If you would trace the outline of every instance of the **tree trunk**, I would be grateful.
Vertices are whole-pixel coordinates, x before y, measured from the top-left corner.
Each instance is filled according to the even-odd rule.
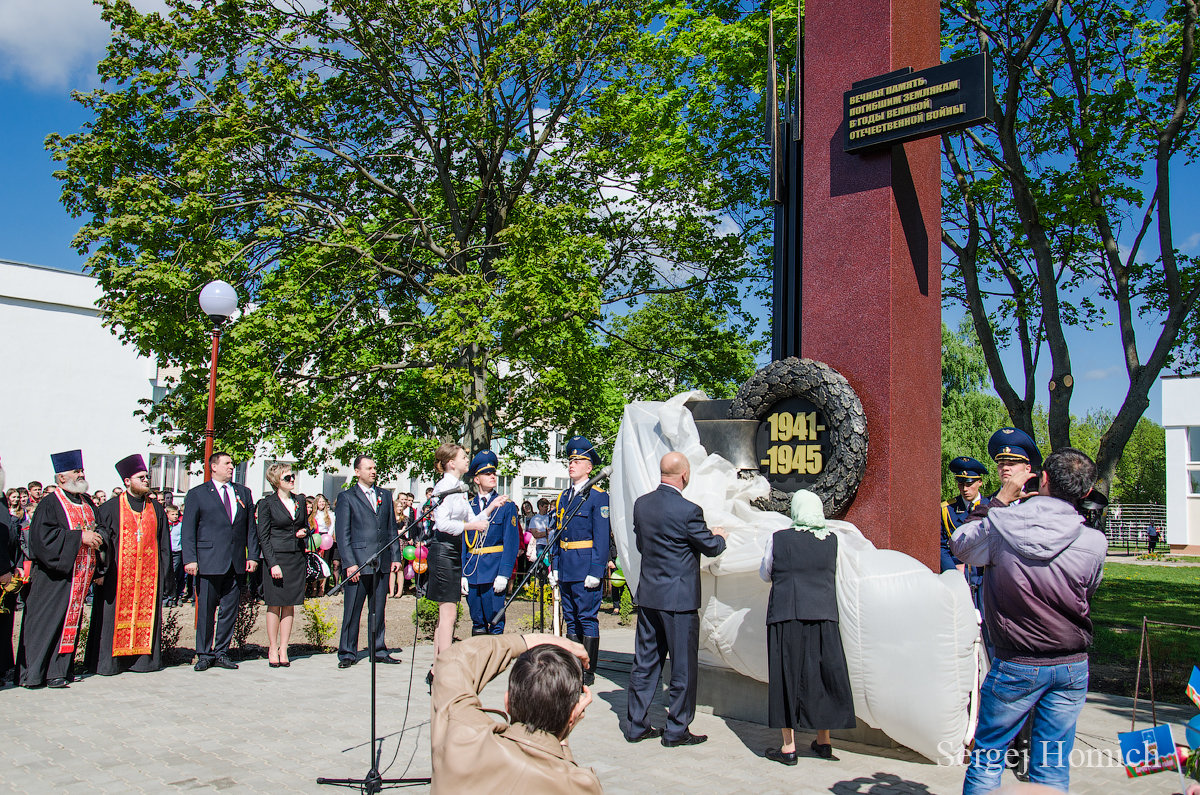
[[[487,366],[487,351],[478,343],[471,343],[465,348],[464,359],[467,376],[463,389],[465,407],[464,416],[464,436],[463,443],[470,457],[476,452],[490,447],[492,439],[492,426],[487,396],[488,377]]]

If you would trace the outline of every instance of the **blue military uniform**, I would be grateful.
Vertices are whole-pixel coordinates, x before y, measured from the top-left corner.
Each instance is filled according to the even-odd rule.
[[[505,604],[504,589],[498,593],[495,589],[497,578],[503,577],[506,585],[513,572],[520,541],[517,506],[510,501],[492,513],[486,531],[464,531],[462,535],[462,574],[468,584],[466,599],[472,620],[472,635],[503,633],[505,621],[503,615],[493,626],[487,624]],[[475,455],[467,474],[468,478],[495,472],[498,460],[493,452],[486,450]],[[472,510],[480,515],[498,495],[493,492],[486,495],[477,495],[470,500]]]
[[[978,504],[978,500],[968,505],[961,495],[953,500],[941,502],[941,532],[940,555],[941,564],[939,569],[944,572],[955,568],[962,563],[952,555],[949,545],[950,538],[961,525],[968,521],[970,512]],[[986,473],[986,467],[976,459],[964,455],[951,460],[949,467],[957,481],[968,481],[983,478]]]
[[[556,575],[562,598],[564,623],[567,637],[582,643],[589,652],[590,666],[584,680],[592,680],[598,656],[599,638],[598,613],[601,601],[601,583],[606,574],[610,547],[609,496],[602,488],[594,487],[586,494],[576,494],[573,486],[560,494],[554,505],[552,531],[561,528],[561,533],[551,553],[552,557],[551,568]],[[595,465],[599,463],[599,456],[586,438],[577,436],[567,442],[566,451],[569,459],[586,458]],[[593,587],[588,587],[589,576],[595,583]]]

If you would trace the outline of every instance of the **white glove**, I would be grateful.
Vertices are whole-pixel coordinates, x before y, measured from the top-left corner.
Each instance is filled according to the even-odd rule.
[[[590,576],[585,577],[584,584],[585,589],[589,589],[589,590],[598,588],[600,584],[600,579],[596,577],[588,575]]]
[[[465,576],[461,580],[461,594],[465,597],[468,593],[469,589],[469,585],[468,580]]]
[[[503,576],[499,576],[494,580],[493,587],[494,592],[498,594],[504,592],[508,583],[508,578]]]
[[[549,584],[553,587],[557,587],[558,583],[558,575],[557,571],[551,570],[548,575],[548,580]]]

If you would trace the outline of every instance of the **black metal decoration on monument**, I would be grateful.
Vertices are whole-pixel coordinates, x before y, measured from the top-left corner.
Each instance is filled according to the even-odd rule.
[[[804,104],[804,19],[798,16],[795,92],[790,72],[784,84],[784,113],[780,116],[773,21],[769,24],[766,99],[766,133],[770,151],[770,198],[774,202],[772,352],[774,360],[743,384],[734,400],[688,402],[704,449],[722,455],[744,474],[762,473],[771,485],[770,497],[756,501],[756,507],[787,513],[792,493],[805,488],[821,496],[828,517],[844,516],[865,473],[868,437],[866,416],[859,399],[845,378],[828,365],[801,357],[802,323],[802,214],[803,160],[802,119]]]

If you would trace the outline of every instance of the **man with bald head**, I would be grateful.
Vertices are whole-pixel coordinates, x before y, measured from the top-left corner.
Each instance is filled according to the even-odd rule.
[[[634,742],[661,736],[662,746],[671,747],[703,743],[708,737],[690,733],[688,728],[695,712],[700,595],[699,557],[702,553],[714,558],[726,549],[726,533],[722,528],[708,529],[701,508],[682,495],[690,479],[690,464],[684,455],[672,451],[660,460],[661,483],[657,489],[637,499],[633,509],[634,533],[641,560],[636,600],[639,607],[634,660],[628,687],[626,740]],[[653,728],[647,712],[659,685],[663,663],[669,654],[672,664],[666,729]]]

